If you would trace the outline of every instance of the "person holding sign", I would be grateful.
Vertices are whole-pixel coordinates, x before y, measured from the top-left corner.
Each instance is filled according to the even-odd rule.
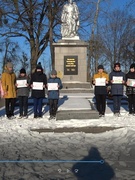
[[[49,120],[54,119],[55,119],[57,110],[58,108],[59,91],[60,88],[61,90],[63,86],[62,85],[61,79],[57,77],[57,72],[56,70],[52,70],[50,78],[48,80],[47,86],[48,90],[48,94],[49,106],[49,110],[50,116]]]
[[[20,73],[17,79],[16,80],[17,94],[19,102],[19,114],[20,112],[19,118],[24,118],[24,119],[28,118],[28,114],[27,116],[28,110],[28,104],[29,88],[29,79],[27,75],[26,76],[26,71],[23,67],[20,71]]]
[[[15,118],[14,113],[16,98],[16,88],[15,86],[16,76],[13,70],[13,64],[11,62],[7,62],[5,66],[5,69],[3,73],[2,74],[1,82],[2,84],[2,88],[4,93],[3,98],[5,98],[5,105],[6,115],[9,120],[13,119]]]
[[[43,98],[45,98],[45,90],[47,83],[47,78],[45,74],[44,72],[43,74],[43,69],[40,62],[39,62],[36,68],[34,73],[32,74],[31,78],[31,82],[30,82],[32,90],[32,95],[34,102],[34,118],[39,118],[37,117],[41,118],[42,116],[42,110]]]
[[[125,80],[125,74],[121,71],[120,67],[120,63],[115,63],[114,66],[114,68],[112,72],[110,73],[109,78],[111,85],[111,91],[113,99],[113,103],[114,115],[119,117],[120,115],[120,111],[121,101],[123,94],[124,86],[126,78]]]
[[[109,78],[108,74],[104,72],[104,68],[103,65],[99,65],[98,67],[98,71],[95,75],[94,73],[93,80],[93,85],[95,85],[94,91],[96,102],[96,107],[99,113],[99,117],[103,117],[105,115],[106,105],[106,101],[107,91],[106,84],[108,84]]]
[[[126,74],[126,94],[128,98],[129,115],[134,115],[135,117],[135,64],[131,64],[129,72]]]

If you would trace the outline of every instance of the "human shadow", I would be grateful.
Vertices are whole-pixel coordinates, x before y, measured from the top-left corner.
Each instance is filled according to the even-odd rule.
[[[3,117],[5,114],[5,106],[1,108],[0,109],[0,117]]]
[[[30,97],[28,100],[28,115],[32,115],[34,113],[33,108],[34,107],[33,98]],[[48,98],[44,98],[43,101],[43,115],[47,113],[49,110],[49,105]],[[58,107],[59,107],[63,104],[64,104],[65,101],[69,99],[68,98],[65,94],[63,97],[59,99],[58,103]],[[19,114],[19,103],[17,99],[16,101],[14,114],[17,115]],[[5,106],[4,106],[0,108],[0,116],[4,116],[5,114]]]
[[[101,156],[97,148],[96,147],[92,147],[89,152],[88,156],[85,157],[75,164],[73,165],[72,170],[73,174],[77,177],[78,180],[110,180],[115,177],[115,174],[113,168],[106,162],[105,161]]]
[[[92,102],[93,109],[97,110],[96,106],[96,102],[95,95],[92,99],[91,104]]]
[[[64,105],[64,102],[68,100],[68,96],[66,95],[63,96],[63,97],[59,99],[58,103],[58,107],[60,107],[63,103]]]

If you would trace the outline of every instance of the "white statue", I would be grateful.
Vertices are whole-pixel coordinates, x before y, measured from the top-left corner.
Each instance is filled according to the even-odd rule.
[[[64,5],[62,12],[61,19],[62,22],[61,29],[62,38],[71,38],[77,36],[77,32],[79,25],[79,13],[78,8],[75,2],[72,2],[72,0],[69,0],[69,3]]]

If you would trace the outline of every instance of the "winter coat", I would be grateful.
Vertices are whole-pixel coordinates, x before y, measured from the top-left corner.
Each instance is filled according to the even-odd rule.
[[[126,87],[126,93],[127,95],[134,94],[135,94],[135,87],[127,86]],[[135,72],[133,72],[129,71],[126,75],[126,81],[129,79],[135,79]]]
[[[29,87],[19,87],[21,88],[17,88],[17,96],[29,96]],[[19,77],[15,80],[26,80],[27,82],[27,84],[31,83],[29,82],[29,78],[26,76],[23,77],[19,75]],[[17,83],[17,82],[16,81],[16,83]]]
[[[2,86],[4,93],[4,98],[16,98],[16,88],[15,86],[16,76],[14,72],[9,72],[7,68],[8,67],[5,67],[5,71],[6,72],[2,73],[1,83],[2,81]]]
[[[61,81],[60,78],[56,77],[57,78],[51,78],[51,76],[48,80],[48,83],[58,83],[59,88],[58,89],[58,90],[49,90],[48,93],[48,99],[59,99],[59,93],[59,89],[62,89],[63,86]]]
[[[114,84],[110,82],[111,84],[111,94],[114,95],[123,95],[124,85],[125,84],[120,83],[122,84]],[[124,73],[121,71],[116,71],[114,70],[110,73],[109,78],[110,81],[113,80],[113,76],[116,76],[123,77],[123,81],[127,80],[125,78],[125,73]]]
[[[44,84],[46,87],[47,83],[47,78],[45,74],[41,71],[42,72],[35,72],[32,74],[30,83],[32,86],[33,82],[43,82],[43,86]],[[45,88],[41,89],[43,90],[38,90],[32,89],[32,97],[37,98],[44,98],[45,96]]]
[[[107,87],[105,86],[95,86],[94,91],[94,93],[95,95],[102,94],[102,95],[107,94]],[[96,78],[106,78],[106,81],[109,81],[109,77],[107,73],[103,72],[104,73],[97,72],[99,73],[94,74],[93,80],[94,82]]]

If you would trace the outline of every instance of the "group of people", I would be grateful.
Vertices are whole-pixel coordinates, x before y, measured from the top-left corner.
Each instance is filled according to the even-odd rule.
[[[19,118],[28,118],[28,98],[30,94],[31,89],[31,95],[33,99],[33,104],[34,118],[42,117],[43,113],[42,111],[43,101],[45,97],[45,90],[46,88],[48,93],[49,111],[50,115],[49,119],[55,118],[58,107],[59,93],[59,89],[62,89],[62,84],[61,79],[57,77],[57,70],[52,70],[49,78],[47,80],[47,77],[43,70],[41,63],[38,63],[36,67],[35,72],[31,74],[31,77],[28,76],[24,68],[21,69],[18,78],[13,70],[13,65],[10,61],[5,65],[5,69],[2,74],[1,81],[1,86],[0,88],[1,94],[5,99],[5,107],[6,115],[8,119],[14,119],[14,112],[15,108],[16,98],[18,98],[19,104]],[[106,107],[107,89],[108,85],[111,86],[111,93],[113,100],[113,110],[115,116],[120,116],[121,99],[122,99],[124,92],[124,86],[126,86],[126,94],[128,98],[129,115],[135,115],[135,64],[131,64],[129,71],[127,74],[121,71],[120,63],[115,63],[113,70],[109,75],[104,70],[103,64],[98,66],[98,72],[94,74],[92,83],[95,86],[94,91],[96,102],[96,108],[99,113],[99,117],[105,116]]]
[[[97,110],[99,113],[99,117],[105,116],[106,105],[107,91],[107,86],[111,85],[111,93],[113,101],[113,109],[114,115],[119,117],[121,115],[120,112],[121,102],[124,92],[124,86],[126,86],[126,94],[128,98],[129,115],[134,115],[135,117],[135,64],[131,64],[130,67],[129,71],[126,75],[125,73],[121,71],[121,67],[120,63],[115,63],[114,66],[113,71],[109,74],[107,74],[104,70],[103,64],[98,66],[98,71],[93,77],[93,85],[95,86],[94,90],[96,102],[96,106]]]
[[[46,88],[48,92],[49,110],[50,115],[49,119],[52,119],[56,117],[56,114],[58,106],[59,93],[59,89],[62,89],[62,84],[61,80],[57,76],[57,71],[53,69],[50,76],[47,80],[47,77],[43,70],[41,63],[38,63],[37,65],[34,73],[32,73],[31,77],[28,76],[25,69],[23,68],[20,70],[19,75],[17,78],[16,75],[13,70],[13,65],[10,61],[5,65],[5,69],[2,74],[1,81],[1,93],[3,97],[4,99],[5,97],[5,107],[6,115],[8,119],[12,119],[15,118],[14,113],[15,108],[16,98],[18,98],[19,104],[19,118],[28,118],[28,98],[30,94],[30,89],[31,91],[31,97],[32,95],[34,106],[33,104],[34,118],[41,118],[43,114],[42,109],[43,104],[43,100],[45,97],[45,90]]]

